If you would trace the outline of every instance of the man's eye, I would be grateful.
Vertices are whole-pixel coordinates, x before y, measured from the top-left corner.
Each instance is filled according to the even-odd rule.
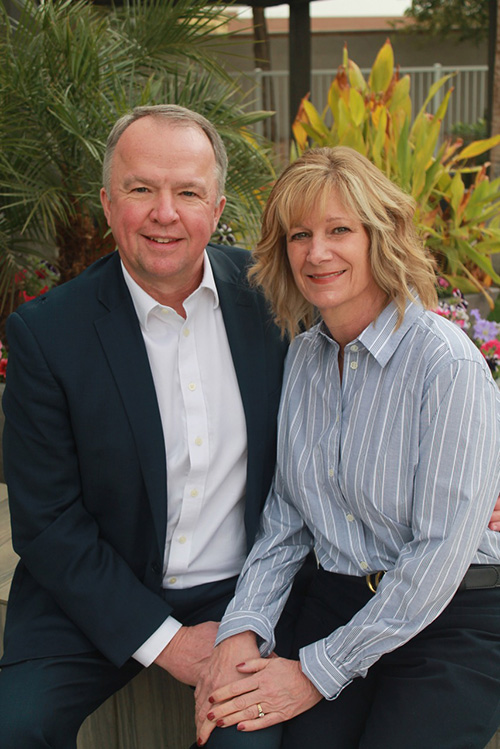
[[[146,193],[148,192],[148,188],[141,186],[140,187],[136,187],[132,189],[132,192],[141,193],[141,194]]]
[[[193,197],[197,194],[195,192],[187,190],[186,190],[182,192],[182,195],[189,197]]]

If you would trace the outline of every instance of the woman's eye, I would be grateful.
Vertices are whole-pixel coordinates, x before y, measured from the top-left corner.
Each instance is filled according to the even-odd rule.
[[[301,232],[296,232],[290,235],[289,241],[296,241],[305,238],[309,236],[307,232],[303,231]]]
[[[341,234],[346,233],[350,231],[348,227],[340,226],[342,227],[336,227],[333,231],[334,234]]]

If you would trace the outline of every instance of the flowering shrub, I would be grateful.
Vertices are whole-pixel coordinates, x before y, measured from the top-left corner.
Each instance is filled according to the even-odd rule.
[[[45,293],[59,281],[59,275],[46,261],[40,260],[34,262],[31,266],[15,273],[15,282],[17,289],[19,303],[29,301]]]
[[[56,285],[59,279],[59,275],[46,261],[35,260],[30,266],[16,273],[15,278],[17,304],[21,304],[43,294],[49,290],[52,286]],[[8,358],[8,350],[2,341],[0,341],[0,383],[5,382],[6,373]]]
[[[462,328],[480,350],[486,360],[494,378],[500,379],[500,323],[483,319],[477,309],[468,310],[468,303],[461,291],[453,289],[453,296],[456,302],[448,302],[440,299],[438,306],[434,311]],[[443,285],[439,279],[438,284]]]

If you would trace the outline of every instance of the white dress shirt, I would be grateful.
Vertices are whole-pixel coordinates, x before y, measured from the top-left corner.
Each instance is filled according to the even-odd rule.
[[[146,293],[131,277],[122,264],[126,284],[131,294],[145,343],[155,386],[164,435],[166,453],[168,510],[163,575],[163,588],[182,589],[239,575],[246,555],[244,512],[247,448],[246,425],[241,398],[210,262],[205,252],[202,284],[184,301],[185,319],[170,307],[163,306]],[[133,654],[146,667],[152,662],[182,625],[170,616],[163,625]]]

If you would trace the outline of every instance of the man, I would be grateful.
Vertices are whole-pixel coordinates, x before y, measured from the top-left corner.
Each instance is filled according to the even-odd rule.
[[[78,729],[86,715],[153,661],[185,683],[196,684],[247,551],[252,544],[274,467],[276,418],[286,346],[271,323],[263,298],[246,284],[247,251],[207,246],[225,205],[223,194],[227,157],[221,140],[212,125],[199,115],[176,106],[142,107],[117,122],[109,137],[103,171],[102,205],[119,249],[73,280],[19,309],[8,322],[10,357],[5,399],[5,470],[9,491],[14,547],[20,557],[11,588],[0,677],[0,732],[2,748],[75,747]],[[217,730],[213,747],[251,746],[249,738],[229,731]],[[270,747],[280,740],[269,735]]]

